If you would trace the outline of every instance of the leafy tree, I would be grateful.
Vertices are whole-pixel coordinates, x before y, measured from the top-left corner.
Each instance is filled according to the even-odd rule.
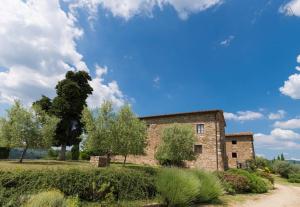
[[[100,108],[94,113],[86,107],[84,108],[83,112],[82,121],[85,127],[85,131],[87,134],[87,139],[85,143],[85,150],[94,152],[92,154],[106,154],[109,161],[110,156],[113,152],[114,148],[114,139],[116,134],[115,132],[116,126],[115,128],[116,122],[116,115],[113,109],[111,102],[105,101]]]
[[[48,116],[46,113],[38,113],[32,109],[28,110],[22,106],[20,102],[16,101],[12,107],[7,111],[7,117],[1,119],[0,130],[0,140],[4,140],[5,145],[11,147],[22,147],[23,151],[19,161],[21,164],[28,148],[37,148],[50,147],[55,133],[55,129],[57,124],[59,120],[55,117]]]
[[[88,84],[91,78],[87,72],[83,71],[74,72],[72,71],[68,71],[64,79],[57,84],[56,89],[57,96],[51,101],[48,97],[44,96],[39,100],[34,103],[34,105],[38,105],[45,111],[49,114],[53,114],[61,120],[57,125],[56,129],[54,143],[53,141],[54,146],[60,146],[61,148],[59,159],[61,160],[65,160],[66,147],[68,146],[75,145],[75,147],[79,147],[80,140],[80,136],[82,133],[82,129],[83,125],[81,121],[82,110],[86,104],[86,100],[89,94],[92,94],[93,88]]]
[[[162,138],[162,142],[159,146],[157,151],[155,155],[156,159],[162,164],[177,165],[181,165],[184,160],[195,160],[195,155],[193,149],[194,143],[196,139],[193,131],[191,126],[185,125],[176,124],[172,124],[172,125],[164,129]]]
[[[116,137],[114,146],[115,150],[113,151],[119,155],[125,156],[124,157],[124,163],[123,163],[125,166],[127,156],[130,155],[140,155],[144,154],[144,150],[147,144],[146,141],[146,127],[145,123],[139,120],[132,111],[129,105],[124,105],[121,109],[118,114],[117,118],[116,127]]]
[[[33,103],[33,107],[37,107],[43,111],[47,113],[49,113],[52,105],[51,99],[46,96],[42,95],[42,98],[39,100]]]

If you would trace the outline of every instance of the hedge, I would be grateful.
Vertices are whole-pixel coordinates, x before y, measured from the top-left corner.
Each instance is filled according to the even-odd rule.
[[[108,198],[116,200],[131,200],[146,199],[154,197],[156,192],[154,178],[155,176],[141,169],[111,168],[104,169],[82,170],[38,170],[4,171],[0,171],[0,206],[20,206],[20,205],[26,196],[50,189],[57,189],[67,196],[78,196],[80,199],[88,201],[102,201]]]
[[[289,174],[289,176],[288,181],[292,183],[300,183],[300,173],[292,173],[294,174]]]

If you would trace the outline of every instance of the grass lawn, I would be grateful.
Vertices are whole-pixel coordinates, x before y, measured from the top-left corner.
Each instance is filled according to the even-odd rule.
[[[18,160],[0,160],[0,170],[10,171],[11,170],[31,170],[40,169],[38,170],[45,169],[86,169],[84,170],[93,168],[92,169],[96,168],[89,163],[89,161],[67,161],[47,160],[30,160],[26,159],[22,162],[24,163],[19,163]],[[143,165],[139,165],[129,163],[124,166],[128,167],[140,167]],[[111,163],[111,166],[118,166],[120,167],[124,165],[121,163]]]
[[[292,183],[288,182],[288,180],[279,176],[280,175],[273,175],[274,179],[275,179],[275,183],[278,183],[284,185],[290,185],[300,187],[300,183]]]
[[[56,169],[63,168],[67,169],[78,168],[82,169],[82,168],[86,169],[87,168],[92,168],[94,167],[90,165],[88,161],[66,161],[46,160],[24,160],[23,163],[19,163],[18,160],[1,160],[0,163],[0,169],[3,170],[16,170],[20,169],[20,170],[24,169],[28,170],[41,169]]]

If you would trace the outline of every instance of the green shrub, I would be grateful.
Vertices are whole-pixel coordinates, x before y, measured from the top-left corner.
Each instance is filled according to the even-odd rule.
[[[268,190],[273,190],[274,188],[274,186],[271,182],[271,181],[265,178],[262,178],[266,186],[268,192]]]
[[[72,152],[70,151],[66,151],[66,160],[72,160]]]
[[[90,154],[86,151],[80,151],[79,159],[80,158],[82,160],[90,160]]]
[[[292,183],[300,183],[300,173],[292,173],[294,174],[289,174],[289,176],[288,181]]]
[[[126,199],[133,200],[149,198],[154,196],[156,192],[155,185],[155,177],[142,169],[137,170],[122,168],[110,168],[102,172],[106,182],[110,182],[110,183],[113,188],[113,193],[117,200],[128,200]]]
[[[26,203],[24,206],[25,207],[67,207],[66,201],[63,194],[59,191],[55,190],[51,190],[51,191],[42,192],[32,196],[30,198]]]
[[[274,185],[274,179],[271,174],[266,172],[267,171],[257,171],[256,173],[257,175],[270,181],[272,185],[273,183]]]
[[[59,150],[55,150],[51,148],[48,150],[47,157],[45,158],[50,159],[57,159],[59,152]]]
[[[78,160],[79,158],[80,153],[79,150],[79,145],[73,145],[71,149],[71,159],[74,160]]]
[[[68,198],[67,199],[66,201],[67,207],[80,207],[81,205],[80,200],[78,196],[73,196]]]
[[[129,200],[146,199],[154,197],[156,192],[155,185],[155,176],[148,173],[141,169],[113,168],[104,168],[106,169],[82,170],[43,170],[35,171],[31,170],[13,171],[0,171],[0,206],[4,206],[10,203],[14,204],[11,206],[20,206],[21,196],[25,196],[49,189],[58,189],[67,196],[77,196],[81,199],[88,201],[101,201],[105,200],[109,197],[112,197],[117,200]],[[104,184],[107,186],[106,189],[102,189]]]
[[[206,172],[198,170],[193,170],[192,172],[200,181],[200,185],[197,201],[198,202],[202,203],[203,202],[209,202],[217,199],[223,192],[223,190],[218,178],[213,174],[210,174]]]
[[[10,148],[4,147],[0,147],[0,159],[8,159],[9,158]]]
[[[292,174],[300,172],[300,170],[299,166],[298,166],[294,164],[289,163],[285,161],[275,161],[273,165],[273,168],[274,172],[278,174],[282,177],[287,178],[289,177],[289,174]]]
[[[256,157],[255,159],[251,159],[246,161],[246,169],[249,171],[255,172],[257,169],[261,169],[262,170],[271,168],[272,163],[271,161],[266,159],[262,157]]]
[[[268,187],[266,182],[261,178],[253,173],[251,173],[245,170],[237,169],[231,169],[227,171],[230,173],[240,175],[246,177],[248,180],[250,188],[250,192],[255,193],[264,193],[268,191]]]
[[[170,168],[168,169],[163,169],[159,174],[156,182],[157,190],[160,194],[164,201],[166,205],[170,207],[177,206],[190,206],[197,198],[199,194],[200,184],[201,186],[199,179],[192,173],[182,170],[175,168]]]
[[[241,175],[235,174],[228,172],[218,172],[218,174],[217,174],[225,191],[230,194],[241,193],[247,193],[251,192],[250,182],[249,181],[246,177]]]

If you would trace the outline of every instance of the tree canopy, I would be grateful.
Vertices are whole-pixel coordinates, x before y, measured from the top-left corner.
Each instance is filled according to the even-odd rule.
[[[181,165],[183,161],[188,160],[194,160],[195,156],[193,148],[196,138],[191,126],[187,125],[173,124],[163,130],[162,141],[157,150],[155,157],[161,164],[172,165]]]
[[[16,101],[12,107],[7,111],[7,117],[1,118],[0,123],[0,138],[2,145],[10,147],[19,147],[24,149],[21,157],[19,162],[23,162],[22,161],[28,148],[47,148],[51,146],[55,133],[56,126],[59,121],[59,119],[55,117],[47,115],[46,113],[38,112],[38,108],[32,109],[27,109],[22,106],[20,102]]]
[[[87,108],[84,109],[82,119],[85,126],[85,130],[87,135],[87,139],[85,145],[86,150],[99,155],[106,154],[109,159],[111,154],[116,155],[120,155],[124,156],[124,164],[126,163],[126,159],[128,155],[140,155],[144,153],[144,149],[146,146],[146,128],[145,124],[136,117],[128,105],[123,106],[118,112],[114,110],[111,102],[105,101],[99,109],[93,112]]]
[[[82,133],[82,129],[83,125],[81,119],[83,109],[86,104],[86,100],[88,95],[92,94],[93,88],[88,84],[91,78],[87,72],[83,71],[74,72],[70,71],[66,73],[65,79],[58,82],[56,89],[57,96],[52,100],[46,96],[42,96],[42,98],[34,103],[34,105],[37,105],[49,114],[54,115],[60,119],[59,123],[57,125],[55,133],[55,137],[53,143],[54,146],[61,146],[60,160],[65,160],[65,156],[66,146],[74,145],[78,147],[81,140],[80,136]]]
[[[114,139],[116,135],[116,114],[114,110],[111,102],[105,101],[100,108],[93,112],[86,107],[83,111],[82,121],[85,127],[85,131],[87,135],[87,139],[85,143],[85,148],[94,154],[102,155],[106,154],[109,158],[114,151]]]
[[[115,146],[116,150],[115,150],[118,155],[120,155],[124,156],[124,164],[125,166],[127,156],[130,155],[140,155],[144,154],[144,150],[147,145],[146,138],[147,138],[146,131],[146,126],[144,122],[139,120],[132,111],[129,105],[124,105],[120,110],[117,117],[116,124],[116,135]]]

